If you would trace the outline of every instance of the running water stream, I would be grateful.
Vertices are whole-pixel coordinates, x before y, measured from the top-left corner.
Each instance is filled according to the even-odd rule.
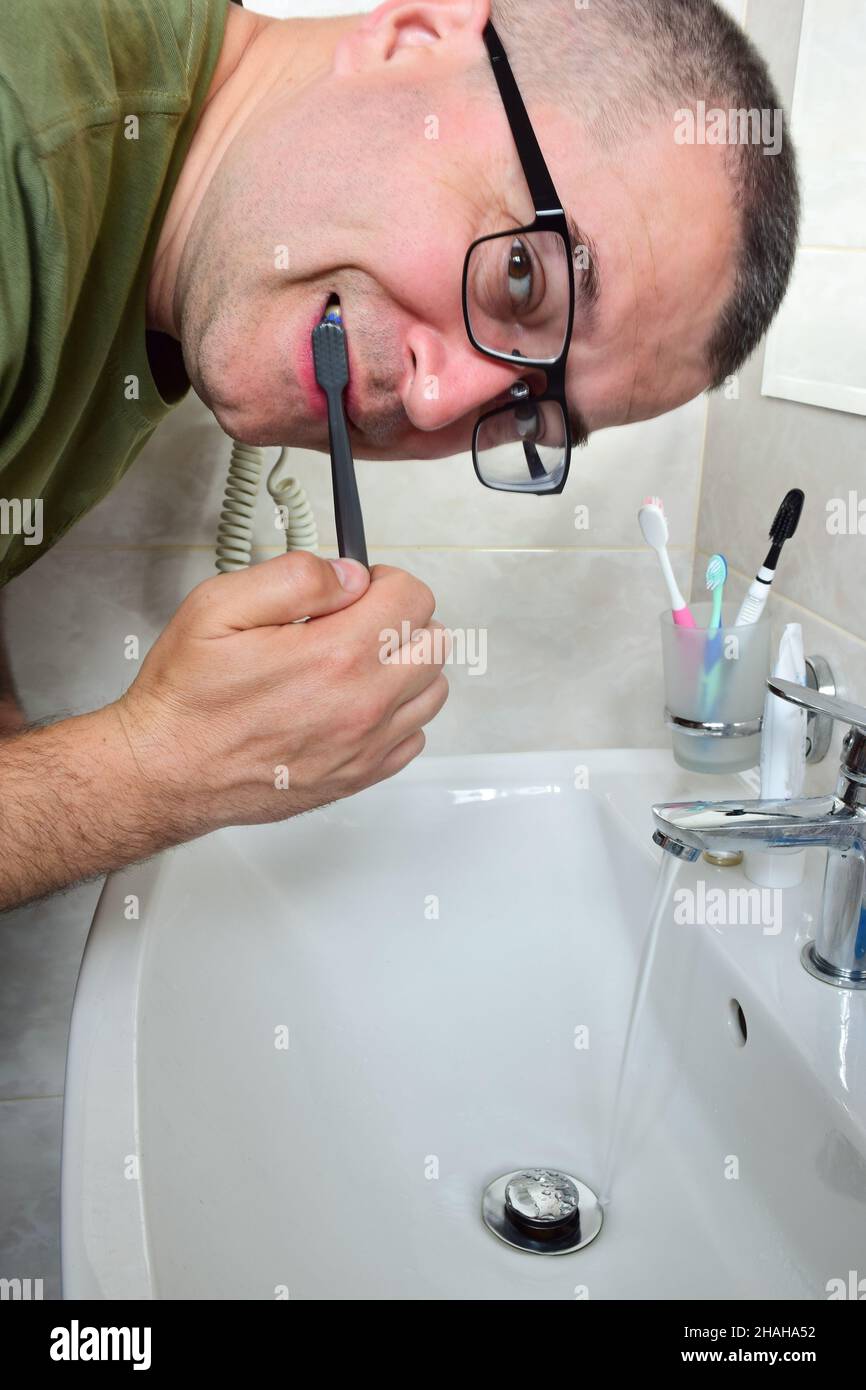
[[[662,922],[679,865],[678,860],[664,852],[660,865],[633,995],[617,1085],[615,1102],[599,1200],[601,1205],[606,1206],[610,1202],[614,1177],[619,1156],[621,1132],[633,1053],[650,981]]]

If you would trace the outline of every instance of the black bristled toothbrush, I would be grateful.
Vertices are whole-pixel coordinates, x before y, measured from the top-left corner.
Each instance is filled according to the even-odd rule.
[[[333,301],[328,307],[324,318],[313,331],[312,343],[316,381],[327,396],[333,492],[339,555],[358,561],[368,568],[368,561],[363,521],[343,398],[349,379],[349,369],[345,330],[339,303]]]
[[[785,497],[773,522],[770,532],[772,547],[763,565],[752,583],[739,611],[735,625],[740,627],[757,623],[764,612],[784,544],[793,538],[799,524],[805,499],[804,491],[792,488]]]

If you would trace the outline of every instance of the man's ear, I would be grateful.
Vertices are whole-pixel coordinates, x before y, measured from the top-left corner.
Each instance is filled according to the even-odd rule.
[[[372,70],[384,63],[398,59],[409,49],[435,44],[459,36],[480,37],[490,17],[490,0],[384,0],[376,9],[365,15],[360,23],[339,40],[335,49],[333,72],[336,76],[343,76]]]

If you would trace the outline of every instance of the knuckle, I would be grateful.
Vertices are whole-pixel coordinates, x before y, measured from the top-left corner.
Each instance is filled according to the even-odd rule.
[[[429,618],[435,610],[436,604],[435,596],[432,591],[426,583],[417,579],[413,579],[413,597],[414,601],[422,611],[427,613]]]
[[[353,727],[359,728],[364,736],[377,729],[387,715],[387,706],[380,692],[369,691],[353,702],[351,711]]]
[[[425,582],[405,571],[396,572],[397,582],[395,586],[394,605],[402,610],[404,616],[409,615],[414,622],[426,625],[435,610],[436,601],[432,591]]]
[[[366,665],[364,644],[346,635],[340,642],[327,642],[324,651],[324,658],[332,680],[340,683],[360,679]]]
[[[305,593],[321,590],[324,586],[326,576],[321,559],[306,551],[298,551],[280,558],[283,562],[283,573],[286,584],[293,592],[299,590]]]

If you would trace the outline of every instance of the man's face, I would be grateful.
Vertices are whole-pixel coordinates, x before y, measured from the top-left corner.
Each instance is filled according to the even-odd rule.
[[[228,434],[245,442],[328,449],[325,397],[315,383],[310,339],[332,293],[340,297],[351,362],[346,403],[356,457],[444,457],[469,449],[475,420],[521,377],[540,390],[544,374],[494,362],[471,348],[460,303],[465,252],[475,238],[530,222],[535,214],[503,109],[492,84],[480,88],[470,72],[486,58],[476,21],[431,37],[400,17],[414,8],[389,0],[362,28],[339,41],[333,70],[302,89],[265,98],[222,159],[193,222],[180,270],[177,311],[185,359],[194,387]],[[530,103],[536,133],[561,198],[595,249],[600,292],[592,319],[579,306],[568,364],[568,398],[588,431],[658,415],[693,398],[710,384],[704,349],[732,288],[737,228],[721,147],[676,145],[672,118],[607,157],[588,142],[575,117]]]

